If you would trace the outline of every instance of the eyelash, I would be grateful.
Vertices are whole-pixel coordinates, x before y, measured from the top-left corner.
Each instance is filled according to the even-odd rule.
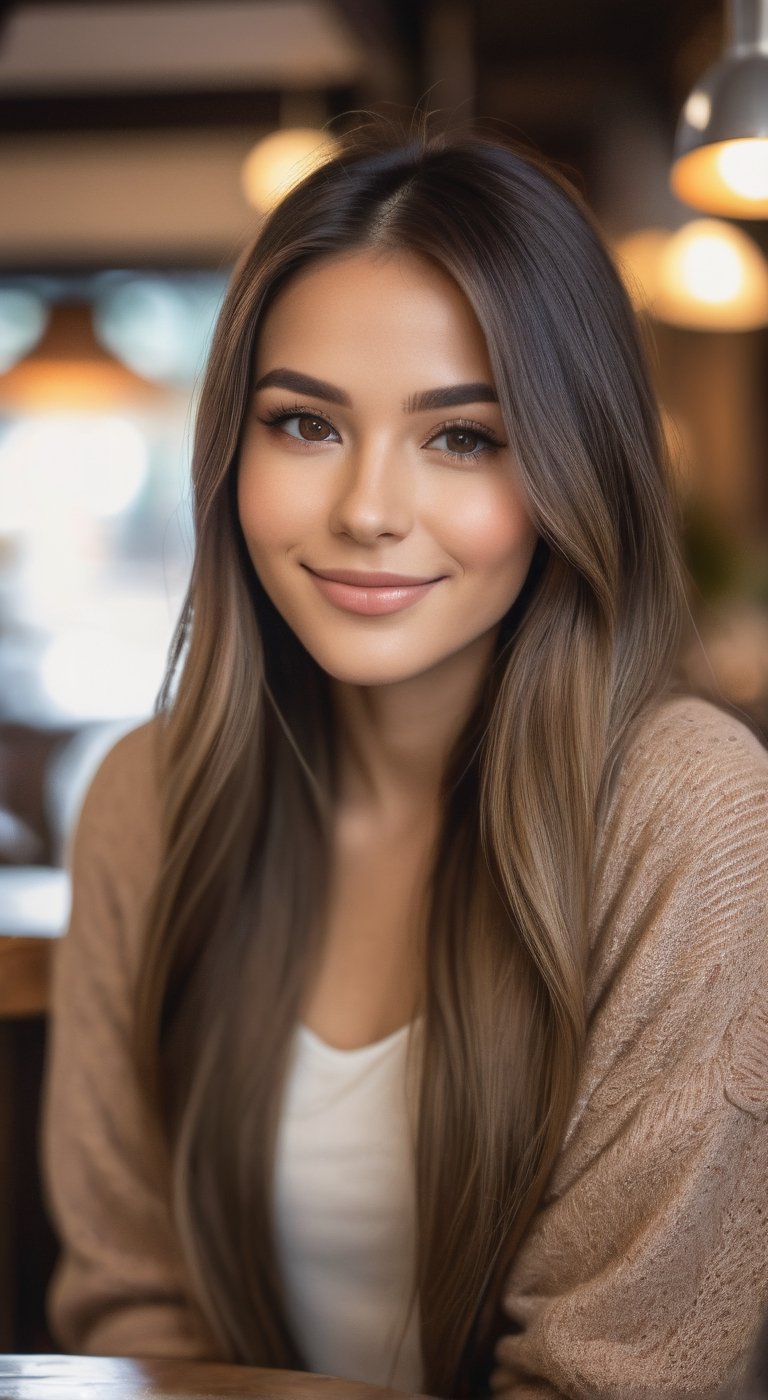
[[[480,445],[472,452],[460,453],[443,449],[443,455],[455,461],[464,463],[476,460],[487,453],[492,453],[503,448],[504,444],[486,427],[472,420],[461,418],[443,424],[431,436],[424,445],[443,434],[454,431],[468,431],[480,438]],[[296,404],[291,405],[281,404],[259,417],[259,421],[269,428],[279,428],[288,421],[295,418],[309,417],[326,423],[335,433],[336,430],[326,415],[306,405]],[[311,448],[318,444],[299,438],[293,438],[302,447]]]

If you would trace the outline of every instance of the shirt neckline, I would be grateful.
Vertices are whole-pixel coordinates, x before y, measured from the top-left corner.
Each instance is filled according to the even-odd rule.
[[[411,1021],[402,1026],[384,1038],[359,1047],[343,1048],[333,1046],[319,1036],[304,1023],[299,1021],[298,1031],[304,1038],[327,1055],[340,1059],[347,1060],[369,1056],[393,1045],[402,1039],[410,1029],[424,1018],[421,1013]]]

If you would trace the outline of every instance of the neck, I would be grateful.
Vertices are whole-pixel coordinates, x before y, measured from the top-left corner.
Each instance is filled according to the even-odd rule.
[[[360,807],[397,819],[398,815],[437,804],[448,758],[478,699],[494,651],[495,635],[489,634],[429,671],[397,683],[365,687],[333,682],[332,692],[339,733],[341,796],[343,806]]]

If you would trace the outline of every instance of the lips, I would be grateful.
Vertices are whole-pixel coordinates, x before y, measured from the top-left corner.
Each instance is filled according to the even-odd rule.
[[[331,581],[359,587],[371,587],[378,588],[419,586],[437,581],[437,577],[415,577],[383,571],[360,571],[345,569],[326,570],[314,568],[308,570],[318,577]]]
[[[440,582],[442,576],[425,579],[379,571],[321,570],[306,568],[318,590],[326,600],[342,611],[365,616],[380,616],[400,611],[415,604]]]

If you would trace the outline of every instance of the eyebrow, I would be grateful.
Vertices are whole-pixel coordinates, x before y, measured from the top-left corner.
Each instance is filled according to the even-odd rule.
[[[404,406],[406,413],[418,413],[436,409],[447,408],[475,402],[483,402],[494,403],[498,402],[498,397],[494,389],[489,383],[474,382],[423,391],[409,398]]]
[[[403,404],[404,413],[412,414],[478,402],[497,403],[498,397],[492,385],[482,382],[473,382],[422,391],[409,397]],[[267,387],[278,387],[309,395],[345,407],[351,406],[351,399],[345,391],[327,382],[305,374],[285,368],[278,368],[268,372],[259,379],[255,386],[254,392]]]
[[[255,385],[255,391],[268,387],[279,387],[322,399],[329,402],[348,407],[352,404],[349,396],[344,391],[325,381],[285,368],[279,368],[267,372]]]

